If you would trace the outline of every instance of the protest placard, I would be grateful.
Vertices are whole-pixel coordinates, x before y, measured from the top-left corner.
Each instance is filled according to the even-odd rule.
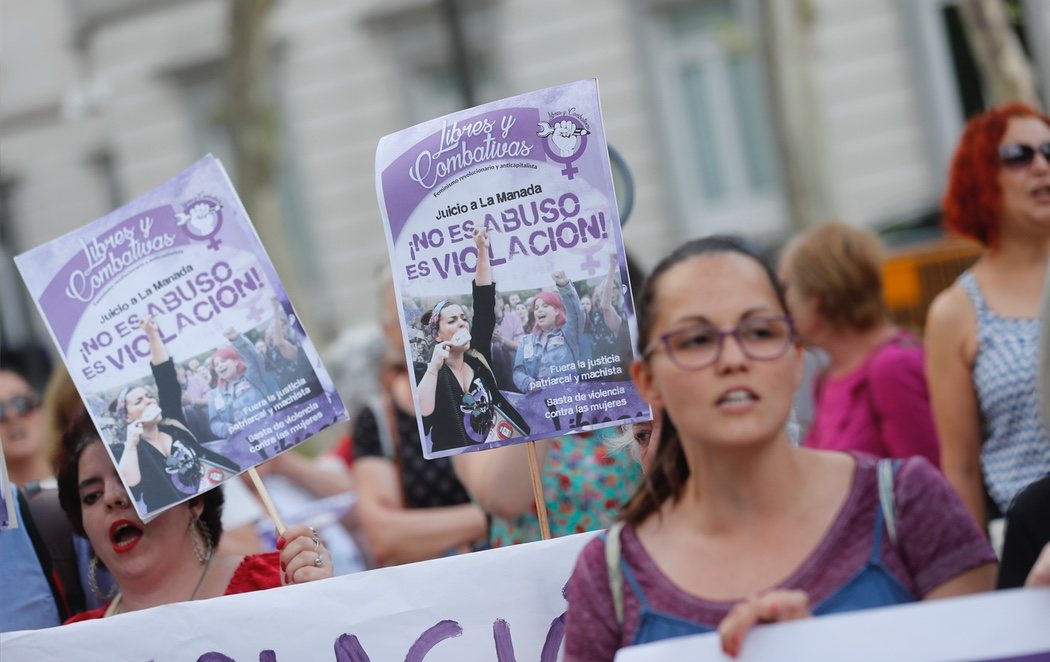
[[[15,261],[139,513],[144,520],[288,449],[346,416],[345,408],[292,307],[283,286],[221,164],[209,155],[170,181],[96,221],[16,257]]]
[[[586,533],[545,541],[388,568],[263,591],[170,605],[46,630],[0,634],[3,661],[69,660],[72,650],[78,662],[144,661],[217,662],[283,662],[305,660],[313,662],[383,662],[402,659],[408,662],[519,661],[556,662],[564,635],[566,602],[563,591],[580,550],[595,534]]]
[[[748,633],[737,661],[778,660],[806,660],[810,662],[883,662],[887,660],[902,662],[1033,662],[1050,660],[1050,588],[991,592],[950,599],[926,601],[884,608],[858,611],[756,627]],[[644,662],[680,659],[719,662],[730,659],[722,650],[717,633],[676,638],[622,649],[616,655],[615,662]]]
[[[525,94],[454,113],[382,138],[376,153],[376,185],[387,238],[409,365],[415,366],[414,394],[425,456],[431,458],[649,418],[649,410],[629,380],[629,366],[637,333],[595,79]]]

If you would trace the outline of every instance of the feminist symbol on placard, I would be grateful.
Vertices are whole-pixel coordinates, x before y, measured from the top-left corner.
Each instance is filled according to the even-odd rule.
[[[567,166],[560,172],[571,181],[579,169],[573,166],[573,162],[586,150],[587,138],[590,132],[579,119],[570,115],[560,115],[551,118],[549,122],[539,122],[539,130],[536,134],[544,139],[543,144],[544,150],[551,159]]]
[[[190,238],[200,241],[208,241],[207,247],[211,250],[217,250],[222,241],[216,237],[222,225],[222,205],[216,200],[207,196],[202,196],[191,201],[184,206],[184,212],[176,212],[177,223]]]
[[[602,263],[594,257],[601,249],[600,245],[596,250],[591,251],[586,254],[586,257],[580,265],[581,268],[587,271],[589,275],[594,275],[602,265]]]
[[[260,295],[251,300],[247,316],[252,322],[257,323],[261,321],[267,311],[261,302],[262,298]]]

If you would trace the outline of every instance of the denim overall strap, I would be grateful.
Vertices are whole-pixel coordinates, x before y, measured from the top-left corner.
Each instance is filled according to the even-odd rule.
[[[650,610],[650,605],[633,571],[627,563],[621,559],[620,564],[623,574],[639,602],[642,614]]]
[[[631,644],[645,643],[677,636],[703,633],[713,631],[713,627],[669,614],[653,611],[647,598],[631,567],[622,557],[621,534],[624,524],[620,522],[612,526],[604,535],[606,563],[618,627],[622,630],[624,618],[624,591],[623,582],[624,578],[641,606],[638,626]]]

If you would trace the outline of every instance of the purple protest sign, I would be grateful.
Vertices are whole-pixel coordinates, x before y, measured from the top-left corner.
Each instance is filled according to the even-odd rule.
[[[346,416],[346,411],[314,347],[297,318],[283,286],[221,164],[209,155],[165,184],[88,225],[18,256],[15,260],[140,516],[145,520],[283,452]]]
[[[376,185],[387,237],[408,358],[414,370],[413,390],[425,457],[431,458],[649,419],[649,410],[628,377],[637,334],[611,172],[594,79],[546,89],[457,112],[382,138],[376,153]]]

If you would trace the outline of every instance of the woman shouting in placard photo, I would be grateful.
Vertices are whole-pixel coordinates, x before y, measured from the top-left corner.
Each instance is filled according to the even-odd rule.
[[[231,473],[240,472],[240,466],[219,454],[205,448],[187,426],[182,405],[182,391],[173,362],[165,347],[156,322],[152,316],[147,316],[140,322],[149,342],[151,366],[156,389],[142,385],[124,387],[114,403],[116,418],[124,427],[124,445],[113,449],[120,472],[131,489],[133,497],[144,504],[149,513],[199,493],[204,472],[203,460]]]
[[[430,435],[433,451],[443,451],[505,438],[521,437],[529,433],[529,425],[500,392],[491,367],[491,341],[495,324],[495,286],[492,280],[487,232],[477,228],[472,233],[478,254],[476,271],[471,293],[474,316],[472,321],[463,305],[443,299],[421,318],[425,333],[435,342],[429,363],[416,366],[417,390],[425,431]],[[496,425],[497,420],[506,422],[512,429]]]

